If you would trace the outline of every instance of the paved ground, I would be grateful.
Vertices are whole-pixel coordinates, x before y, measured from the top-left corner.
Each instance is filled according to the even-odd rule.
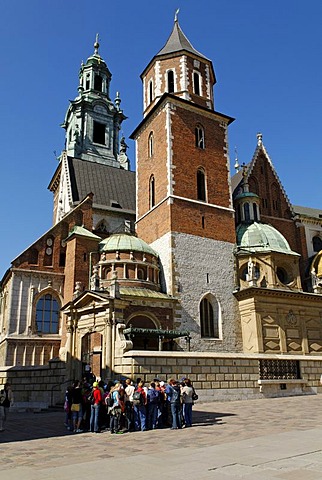
[[[230,480],[242,479],[255,480],[309,480],[322,479],[322,395],[286,398],[254,400],[224,403],[198,404],[194,406],[194,426],[189,429],[172,431],[168,429],[119,435],[112,435],[108,432],[97,434],[70,434],[63,426],[64,412],[37,413],[10,413],[5,431],[0,433],[0,466],[1,478],[25,480],[86,480],[96,474],[107,476],[117,474],[124,480],[131,479],[142,480],[156,475],[166,480],[174,479],[195,480],[211,479]]]

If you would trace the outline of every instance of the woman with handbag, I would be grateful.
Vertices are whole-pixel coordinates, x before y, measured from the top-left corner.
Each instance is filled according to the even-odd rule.
[[[186,378],[183,382],[183,386],[181,388],[181,393],[183,401],[183,413],[185,425],[183,426],[187,427],[191,427],[192,425],[192,411],[193,401],[194,389],[190,380],[190,379]]]
[[[73,423],[74,429],[74,433],[80,433],[84,432],[80,428],[83,416],[83,404],[82,406],[83,398],[82,389],[79,380],[76,380],[73,385],[71,393],[71,397],[72,401],[71,408]]]

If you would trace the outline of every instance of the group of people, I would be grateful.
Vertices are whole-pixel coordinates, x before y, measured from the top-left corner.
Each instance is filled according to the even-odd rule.
[[[89,382],[85,376],[81,383],[77,380],[67,388],[64,407],[66,416],[65,421],[66,428],[72,432],[79,433],[86,431],[97,433],[107,430],[112,434],[121,434],[126,432],[151,430],[168,427],[172,429],[178,429],[192,426],[192,407],[198,396],[189,378],[183,378],[180,382],[172,378],[166,383],[156,378],[146,386],[142,379],[138,378],[135,383],[129,378],[124,381],[109,382],[99,381]]]

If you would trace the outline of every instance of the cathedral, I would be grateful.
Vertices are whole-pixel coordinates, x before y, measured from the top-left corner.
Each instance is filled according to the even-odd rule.
[[[70,103],[62,126],[65,130],[65,146],[48,187],[53,195],[53,223],[51,228],[13,261],[0,283],[0,384],[8,380],[16,384],[17,400],[32,401],[19,385],[25,381],[41,392],[40,380],[45,377],[56,399],[72,379],[81,378],[87,368],[103,380],[139,376],[145,379],[189,376],[201,393],[201,399],[250,397],[318,393],[322,363],[322,210],[291,205],[264,144],[262,134],[257,135],[253,157],[247,165],[236,162],[234,175],[230,171],[228,129],[234,119],[215,110],[214,90],[216,78],[212,61],[193,47],[175,18],[172,31],[164,46],[148,63],[141,75],[143,91],[143,118],[130,137],[136,143],[136,171],[131,171],[126,138],[120,136],[122,122],[126,120],[119,93],[113,101],[110,94],[111,74],[101,54],[97,35],[93,54],[81,65],[76,98]],[[52,405],[53,399],[42,393],[43,402]]]

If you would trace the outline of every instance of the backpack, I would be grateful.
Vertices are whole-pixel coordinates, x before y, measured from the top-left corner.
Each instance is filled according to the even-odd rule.
[[[111,394],[106,398],[106,403],[108,407],[113,407],[114,403],[113,393],[109,393]]]
[[[87,398],[87,402],[91,404],[92,406],[94,403],[94,394],[93,390],[88,394]]]
[[[5,402],[6,398],[6,393],[4,389],[3,388],[0,392],[0,404],[2,407]]]
[[[151,389],[148,390],[148,399],[149,403],[154,404],[160,403],[159,402],[160,400],[159,391],[156,390],[151,388]]]
[[[133,405],[134,405],[138,406],[143,405],[143,397],[142,392],[136,391],[133,394]]]

